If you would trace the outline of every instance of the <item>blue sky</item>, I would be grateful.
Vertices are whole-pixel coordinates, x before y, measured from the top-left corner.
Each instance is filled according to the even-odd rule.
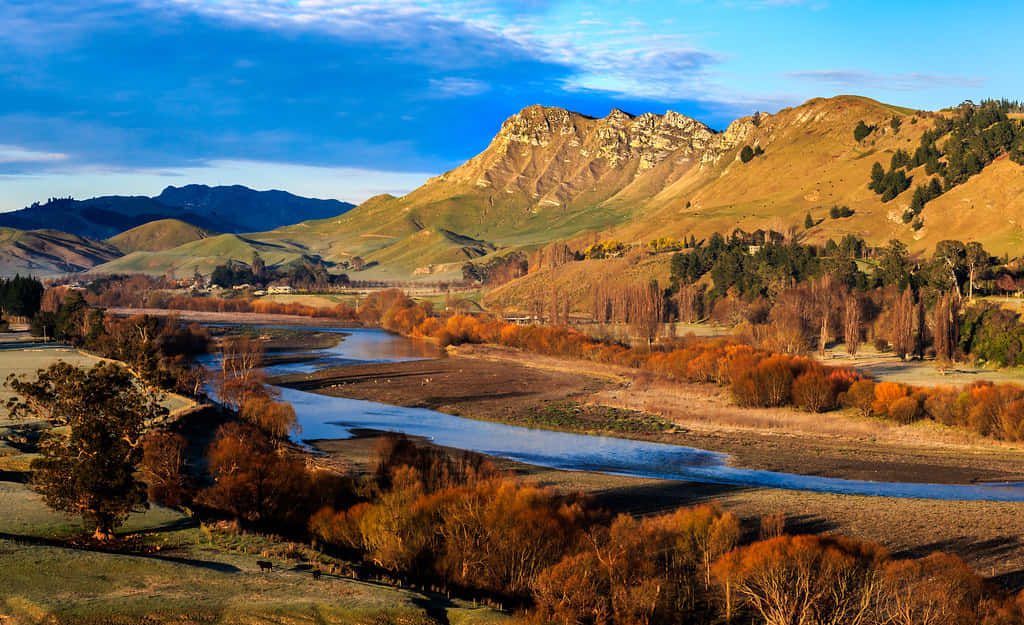
[[[541,103],[604,117],[613,106],[631,112],[676,110],[721,129],[737,116],[795,105],[812,97],[854,93],[913,108],[937,108],[984,97],[1024,98],[1016,67],[1024,49],[1017,27],[1024,15],[1024,3],[923,1],[749,0],[627,0],[584,2],[549,0],[479,0],[362,2],[331,0],[0,0],[0,210],[14,209],[50,196],[88,197],[105,194],[157,194],[167,184],[238,184],[358,202],[378,192],[403,193],[483,150],[503,120],[526,105]]]

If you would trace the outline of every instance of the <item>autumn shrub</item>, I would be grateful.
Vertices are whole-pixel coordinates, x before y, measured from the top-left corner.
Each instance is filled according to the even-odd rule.
[[[918,420],[922,415],[921,405],[916,398],[909,396],[904,396],[896,399],[889,404],[887,409],[889,418],[901,424],[909,424]]]
[[[1024,399],[1017,399],[1004,406],[999,415],[999,437],[1005,440],[1016,441],[1020,441],[1024,440]]]
[[[835,408],[836,398],[832,382],[821,372],[816,370],[807,372],[794,379],[792,387],[793,403],[800,408],[812,412],[823,412]]]
[[[929,418],[948,426],[956,425],[957,421],[956,415],[954,409],[958,394],[950,388],[936,388],[930,389],[923,403],[924,414]]]
[[[873,403],[875,400],[875,381],[868,379],[862,379],[851,384],[847,391],[840,398],[842,405],[846,407],[856,409],[863,416],[870,416],[873,412]]]
[[[888,553],[880,546],[838,537],[810,536],[780,536],[734,550],[718,561],[714,568],[715,577],[726,602],[726,619],[730,619],[733,605],[755,614],[767,625],[788,625],[804,623],[848,623],[871,622],[865,613],[876,605],[877,586],[874,581],[878,567],[888,558]]]
[[[657,622],[710,622],[714,616],[709,584],[711,564],[734,547],[739,535],[739,522],[730,514],[724,513],[716,506],[700,506],[644,519],[621,514],[608,526],[600,526],[592,531],[581,552],[569,554],[539,575],[533,585],[533,597],[542,620],[556,620],[560,622],[634,624]]]
[[[768,405],[768,397],[766,389],[761,383],[755,371],[748,371],[733,380],[731,387],[731,391],[734,399],[738,405],[745,407],[763,407]]]
[[[297,422],[295,410],[290,403],[280,401],[270,394],[255,394],[246,398],[240,407],[238,413],[240,418],[252,424],[271,437],[277,439],[285,439],[292,433],[298,433],[301,429]]]
[[[872,411],[874,415],[886,417],[890,416],[889,409],[890,405],[897,400],[906,397],[909,393],[909,389],[906,385],[890,382],[880,382],[874,386],[874,398],[872,402]]]
[[[942,553],[936,553],[927,557],[915,560],[899,560],[886,563],[880,584],[878,613],[895,625],[917,625],[927,623],[977,623],[978,607],[984,595],[983,581],[960,558]]]
[[[309,471],[301,457],[278,451],[270,440],[259,429],[249,424],[231,421],[221,426],[207,451],[207,461],[214,483],[200,492],[196,500],[208,508],[228,514],[238,520],[279,531],[305,530],[309,519],[316,511],[327,505],[339,507],[352,502],[354,493],[350,480],[330,473]]]
[[[777,537],[783,535],[785,528],[786,518],[784,513],[780,512],[774,512],[762,517],[760,521],[760,527],[759,536],[761,540],[765,540]]]
[[[773,407],[787,405],[791,399],[791,391],[794,377],[788,362],[782,356],[772,356],[759,364],[754,371],[759,383],[764,389],[767,401],[766,406]]]

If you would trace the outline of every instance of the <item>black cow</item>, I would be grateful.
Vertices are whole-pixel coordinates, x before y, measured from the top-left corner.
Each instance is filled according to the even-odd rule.
[[[261,571],[273,570],[273,563],[269,561],[259,560],[258,559],[257,564]]]
[[[312,576],[314,580],[320,580],[322,576],[322,572],[318,569],[314,569],[312,572]]]

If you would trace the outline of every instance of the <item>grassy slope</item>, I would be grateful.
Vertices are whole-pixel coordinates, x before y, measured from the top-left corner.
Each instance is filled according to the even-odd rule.
[[[248,263],[257,251],[269,266],[289,263],[302,257],[306,250],[298,246],[261,241],[246,235],[223,234],[194,241],[171,249],[152,252],[137,251],[111,262],[101,265],[93,270],[97,273],[139,273],[162,274],[170,271],[178,277],[189,277],[197,270],[208,275],[215,267],[232,259]]]
[[[114,247],[108,244],[54,230],[26,231],[3,227],[0,231],[0,275],[29,274],[41,277],[66,274],[75,271],[87,269],[120,256],[120,252]]]
[[[667,285],[670,272],[669,264],[671,255],[666,253],[643,259],[622,258],[576,262],[554,269],[535,270],[526,276],[490,291],[484,296],[482,304],[489,309],[501,309],[510,312],[527,312],[528,302],[541,301],[548,305],[554,297],[560,301],[569,300],[571,313],[590,313],[592,304],[592,293],[594,285],[603,284],[609,285],[617,282],[632,283],[645,283],[651,280],[658,280],[661,285]]]
[[[170,249],[217,234],[207,230],[177,219],[164,219],[147,223],[131,229],[108,239],[107,242],[113,245],[126,254],[137,251],[160,251]]]

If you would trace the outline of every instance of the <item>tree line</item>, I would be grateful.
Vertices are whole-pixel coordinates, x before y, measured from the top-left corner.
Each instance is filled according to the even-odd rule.
[[[324,289],[341,286],[347,286],[350,282],[347,274],[331,274],[326,264],[321,260],[313,258],[306,258],[289,266],[268,267],[258,252],[254,252],[251,262],[247,264],[230,260],[226,263],[215,267],[211,274],[210,283],[225,288],[247,285],[262,289],[273,283],[283,283],[295,288],[310,289]],[[361,259],[355,262],[362,270],[363,264]],[[201,278],[197,272],[197,282]]]

